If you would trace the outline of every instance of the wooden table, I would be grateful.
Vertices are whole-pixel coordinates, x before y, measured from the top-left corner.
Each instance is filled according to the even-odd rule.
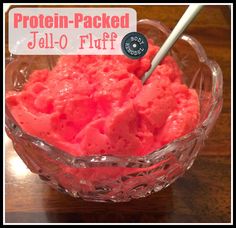
[[[85,202],[79,199],[74,199],[52,189],[40,180],[37,175],[31,173],[25,167],[13,149],[9,140],[7,140],[6,147],[5,190],[5,221],[8,223],[22,223],[31,222],[35,223],[50,222],[50,223],[57,222],[72,223],[70,222],[91,223],[100,222],[105,223],[110,222],[123,223],[180,223],[196,223],[200,222],[215,223],[226,223],[231,221],[231,137],[230,133],[231,119],[231,76],[230,72],[231,66],[231,60],[230,56],[231,52],[230,39],[231,34],[230,11],[227,6],[208,6],[203,9],[191,26],[187,29],[186,33],[196,37],[205,49],[209,57],[216,60],[219,64],[223,72],[224,80],[224,103],[222,112],[205,146],[200,152],[198,157],[191,169],[181,178],[167,188],[146,198],[132,201],[127,203],[99,203]],[[135,6],[139,19],[144,18],[157,19],[162,21],[168,26],[172,28],[185,10],[187,6]]]

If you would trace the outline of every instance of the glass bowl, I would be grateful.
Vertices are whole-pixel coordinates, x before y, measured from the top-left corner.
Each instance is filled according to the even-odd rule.
[[[176,60],[184,74],[184,83],[197,91],[199,97],[200,107],[200,120],[196,128],[189,133],[177,139],[157,150],[145,156],[139,157],[98,156],[91,156],[75,157],[53,146],[42,140],[24,132],[14,119],[6,104],[6,131],[11,140],[16,151],[21,158],[32,172],[38,174],[40,178],[59,191],[66,193],[74,197],[78,197],[88,201],[111,202],[125,202],[135,198],[145,197],[153,192],[157,192],[168,186],[185,173],[192,165],[200,149],[218,117],[222,107],[222,73],[220,68],[216,62],[208,59],[204,50],[197,40],[192,37],[184,34],[175,44],[170,53]],[[36,69],[46,68],[50,68],[54,66],[56,62],[57,56],[10,56],[6,69],[5,76],[6,92],[10,90],[20,91],[31,72]],[[142,33],[147,37],[153,39],[156,44],[161,45],[171,31],[160,22],[145,19],[138,22],[138,31]]]

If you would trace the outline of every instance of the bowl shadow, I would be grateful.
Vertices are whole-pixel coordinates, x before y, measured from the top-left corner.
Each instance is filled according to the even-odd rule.
[[[90,202],[77,198],[73,198],[70,196],[56,191],[56,190],[49,188],[45,195],[46,200],[45,200],[43,205],[46,211],[47,222],[52,223],[146,223],[167,222],[170,215],[173,211],[173,200],[172,187],[170,186],[161,191],[150,195],[144,198],[138,199],[134,199],[128,202],[122,203],[110,203]]]

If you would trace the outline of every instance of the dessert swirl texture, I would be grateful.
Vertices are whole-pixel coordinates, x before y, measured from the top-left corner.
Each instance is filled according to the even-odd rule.
[[[24,131],[45,141],[71,154],[79,156],[88,155],[102,155],[106,154],[122,156],[143,156],[159,148],[175,139],[188,133],[196,127],[199,119],[199,102],[197,93],[182,83],[182,72],[173,57],[166,56],[145,84],[143,85],[140,79],[145,72],[150,68],[152,58],[159,48],[149,39],[149,50],[145,56],[137,60],[133,60],[121,55],[105,56],[87,56],[83,55],[61,56],[53,69],[36,70],[30,75],[21,92],[9,91],[6,96],[6,102],[13,116]]]

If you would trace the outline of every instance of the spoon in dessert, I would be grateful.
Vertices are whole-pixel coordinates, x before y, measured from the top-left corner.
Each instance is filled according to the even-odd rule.
[[[189,6],[173,30],[168,37],[155,56],[152,61],[150,69],[145,73],[141,80],[143,84],[145,83],[157,66],[162,60],[176,41],[178,39],[185,29],[191,22],[195,17],[201,9],[203,6],[204,5],[194,4]]]

